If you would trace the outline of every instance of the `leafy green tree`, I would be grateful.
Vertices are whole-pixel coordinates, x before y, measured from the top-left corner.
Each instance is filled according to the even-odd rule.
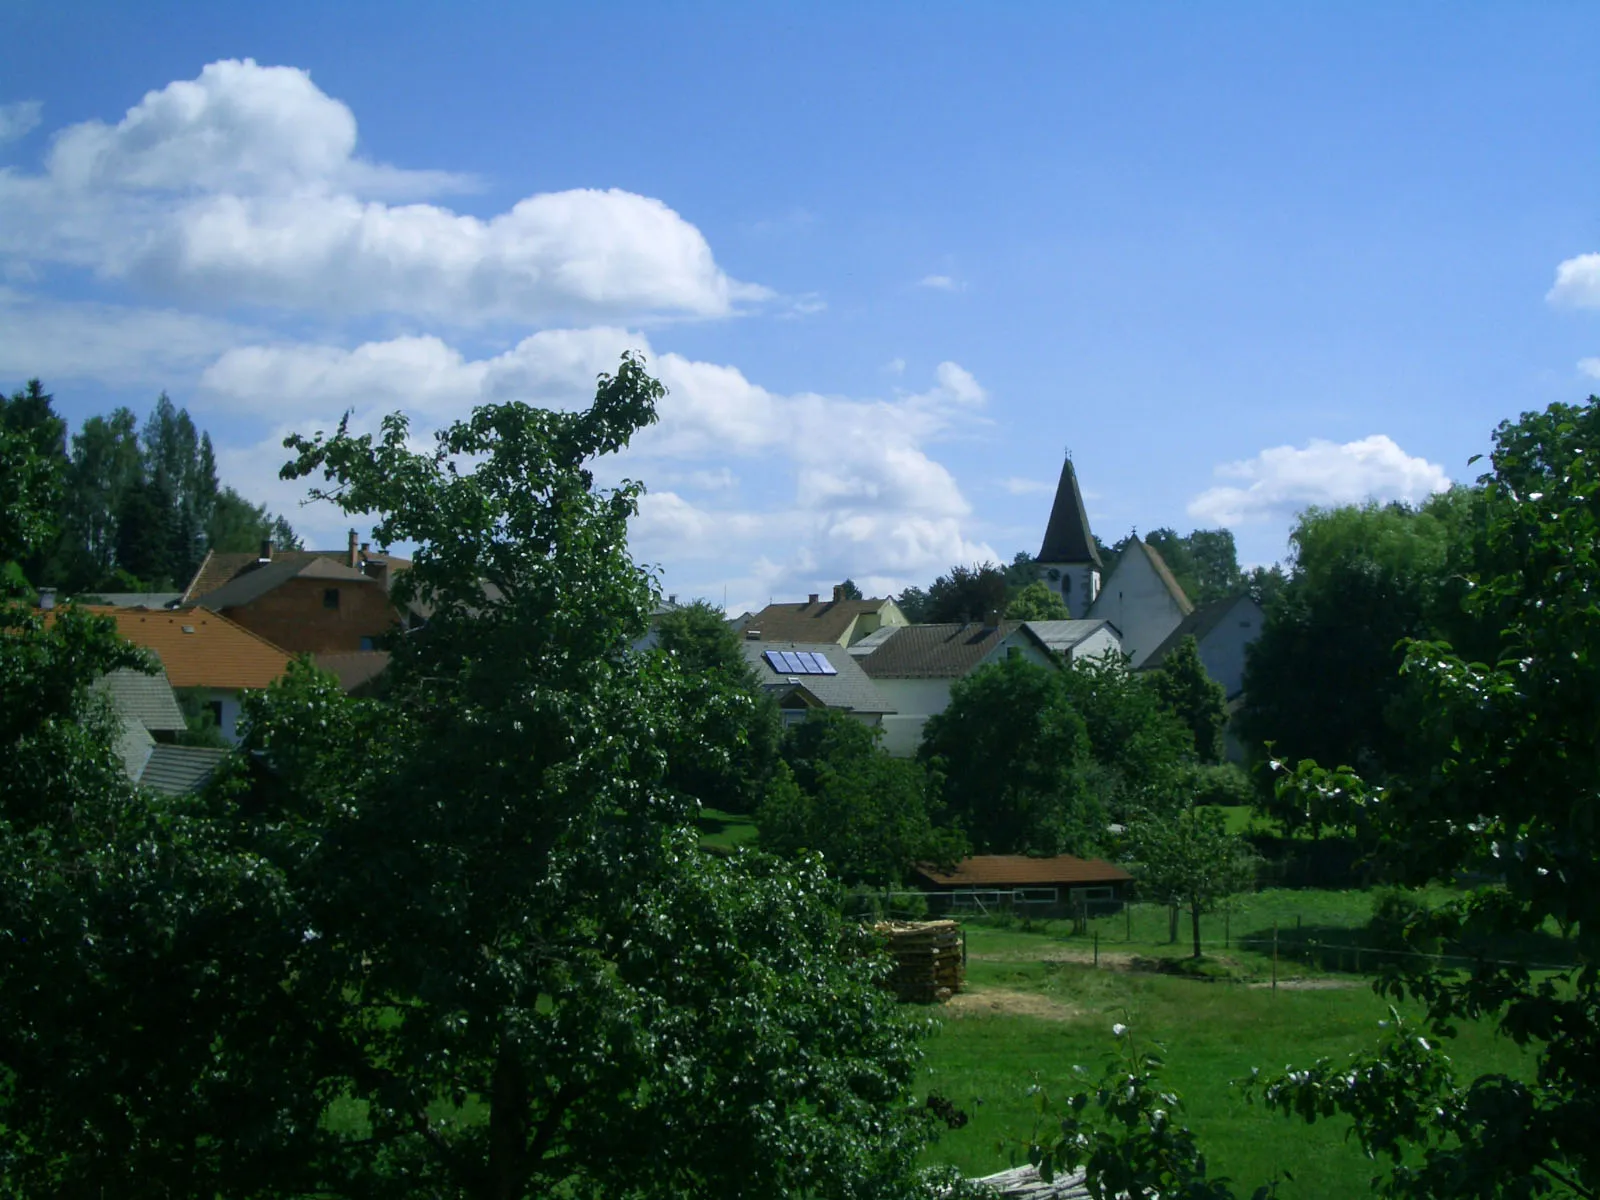
[[[1189,636],[1183,639],[1149,675],[1162,702],[1190,731],[1195,754],[1202,763],[1215,763],[1221,760],[1226,716],[1225,694],[1221,685],[1211,678],[1201,661],[1196,638]]]
[[[915,1164],[927,1127],[909,1102],[922,1023],[900,1013],[879,985],[885,965],[841,918],[821,868],[748,854],[724,861],[697,850],[694,801],[665,784],[684,680],[670,656],[634,654],[652,589],[625,549],[638,489],[595,490],[591,465],[652,418],[660,389],[630,357],[584,411],[554,413],[511,404],[482,408],[418,453],[399,417],[376,437],[296,438],[291,474],[321,473],[349,511],[376,512],[379,543],[414,542],[415,566],[396,586],[434,606],[426,632],[396,648],[389,700],[354,700],[304,662],[246,707],[247,751],[205,796],[160,802],[120,785],[103,733],[87,750],[98,774],[51,775],[46,752],[9,740],[0,773],[23,782],[0,795],[0,920],[26,937],[0,939],[0,1189],[20,1194],[523,1197],[916,1196],[932,1191]],[[3,696],[20,721],[42,707],[11,676]],[[37,655],[33,638],[0,638],[0,667],[15,646]],[[78,683],[106,663],[66,657]],[[23,680],[71,675],[57,664]]]
[[[1022,588],[1010,601],[1005,611],[1005,616],[1010,619],[1045,621],[1046,620],[1071,620],[1071,614],[1061,596],[1052,590],[1043,581],[1035,581]]]
[[[864,598],[860,588],[851,578],[847,578],[839,585],[842,598],[848,600],[860,600]]]
[[[1186,784],[1195,755],[1192,738],[1186,726],[1163,702],[1155,685],[1146,674],[1127,671],[1124,657],[1074,660],[1057,677],[1068,704],[1082,719],[1090,747],[1090,763],[1084,777],[1110,819],[1125,822],[1139,811],[1174,812],[1186,799]]]
[[[1491,470],[1472,505],[1481,521],[1476,570],[1465,582],[1467,628],[1478,638],[1493,629],[1499,643],[1486,661],[1463,658],[1448,643],[1420,640],[1407,646],[1403,669],[1421,691],[1420,724],[1411,731],[1422,767],[1394,773],[1382,787],[1308,761],[1282,772],[1278,791],[1312,805],[1337,792],[1389,878],[1406,885],[1489,879],[1457,902],[1409,913],[1403,937],[1419,953],[1387,961],[1379,990],[1425,1009],[1420,1028],[1395,1016],[1376,1050],[1253,1082],[1250,1093],[1271,1108],[1307,1121],[1339,1116],[1350,1120],[1353,1139],[1386,1171],[1371,1182],[1374,1195],[1422,1199],[1600,1195],[1600,1149],[1594,1137],[1600,1072],[1600,825],[1593,816],[1600,747],[1594,735],[1600,683],[1600,633],[1592,598],[1600,588],[1600,398],[1582,405],[1556,405],[1497,428]],[[1129,1105],[1088,1144],[1070,1127],[1064,1140],[1040,1139],[1036,1151],[1056,1169],[1090,1159],[1094,1187],[1149,1165],[1159,1092],[1151,1071],[1135,1065],[1119,1086]],[[1532,1056],[1527,1072],[1461,1078],[1448,1051],[1461,1021],[1490,1021]],[[1574,967],[1537,970],[1515,946],[1552,925],[1564,934]],[[1466,969],[1443,969],[1432,952],[1442,940],[1471,960]],[[1226,1182],[1210,1180],[1202,1190],[1161,1193],[1232,1197]],[[1191,1182],[1204,1179],[1204,1164],[1189,1156]]]
[[[65,461],[59,447],[65,424],[53,415],[49,396],[43,393],[37,379],[9,398],[0,396],[0,569],[5,569],[12,588],[21,587],[26,560],[33,560],[56,532]]]
[[[930,783],[921,764],[888,756],[878,744],[878,732],[847,714],[823,710],[788,730],[785,737],[785,769],[757,813],[761,848],[792,859],[812,850],[821,854],[830,872],[846,884],[892,887],[907,881],[911,865],[920,862],[950,863],[963,856],[966,844],[957,831],[937,827],[930,813]]]
[[[1006,604],[1006,575],[999,567],[991,563],[969,567],[958,565],[936,579],[927,591],[927,604],[921,620],[931,623],[957,623],[986,621],[990,615],[1002,612]]]
[[[1406,767],[1415,746],[1405,684],[1398,674],[1405,639],[1434,637],[1445,630],[1465,631],[1459,612],[1475,522],[1475,502],[1465,492],[1432,499],[1418,509],[1399,504],[1307,510],[1290,536],[1295,549],[1293,573],[1269,608],[1262,633],[1247,657],[1242,708],[1235,722],[1257,762],[1269,757],[1347,765],[1375,781]]]
[[[669,785],[713,807],[735,813],[753,813],[765,795],[778,762],[783,720],[774,700],[761,692],[755,673],[744,656],[739,639],[720,609],[703,600],[665,612],[656,626],[660,652],[673,656],[684,680],[680,702],[689,715],[682,723],[682,735],[669,750]]]
[[[1129,848],[1136,863],[1140,893],[1175,910],[1186,908],[1191,918],[1192,958],[1202,958],[1201,917],[1225,899],[1255,886],[1255,859],[1244,840],[1227,834],[1225,816],[1217,809],[1193,807],[1175,816],[1143,816],[1129,828]]]
[[[1107,817],[1102,803],[1087,785],[1085,775],[1091,756],[1089,736],[1056,668],[1037,665],[1017,655],[976,671],[953,684],[948,708],[928,720],[918,758],[942,777],[944,807],[978,853],[1087,853],[1098,846]]]
[[[913,586],[905,589],[893,598],[897,606],[912,624],[926,623],[929,603],[926,590]]]

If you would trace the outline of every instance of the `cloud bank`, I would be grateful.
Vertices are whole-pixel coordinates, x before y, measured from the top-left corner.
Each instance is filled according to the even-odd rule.
[[[765,288],[736,281],[720,270],[702,233],[660,200],[616,189],[579,189],[528,196],[487,220],[416,200],[471,188],[475,181],[453,173],[392,167],[359,156],[357,123],[349,107],[319,90],[307,72],[289,67],[263,67],[248,59],[211,63],[198,76],[149,93],[115,125],[89,120],[59,133],[39,174],[0,171],[0,251],[16,262],[71,265],[176,301],[351,315],[393,313],[453,324],[672,315],[716,318],[770,294]]]
[[[1232,526],[1275,520],[1287,520],[1306,507],[1359,503],[1369,499],[1415,503],[1449,487],[1452,481],[1441,466],[1405,453],[1393,440],[1382,434],[1342,444],[1315,438],[1304,448],[1282,446],[1263,450],[1253,458],[1224,464],[1214,471],[1220,477],[1239,481],[1206,490],[1187,505],[1189,515],[1209,525]]]

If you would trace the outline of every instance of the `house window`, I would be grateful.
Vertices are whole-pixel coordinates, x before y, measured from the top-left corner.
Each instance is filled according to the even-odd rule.
[[[360,638],[359,650],[364,651],[373,651],[375,648],[375,642],[373,637],[368,636],[364,636]]]
[[[326,609],[339,609],[339,588],[326,588],[323,593],[323,607]]]

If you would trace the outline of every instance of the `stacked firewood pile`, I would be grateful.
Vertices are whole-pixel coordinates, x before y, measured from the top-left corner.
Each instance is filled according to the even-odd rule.
[[[944,1002],[964,985],[964,946],[959,924],[951,919],[919,922],[883,921],[873,926],[874,932],[885,941],[895,965],[887,984],[901,1001],[923,1003]]]

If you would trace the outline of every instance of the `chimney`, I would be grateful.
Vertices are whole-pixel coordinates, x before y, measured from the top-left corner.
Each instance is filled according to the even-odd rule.
[[[38,608],[42,611],[51,611],[55,608],[56,598],[56,589],[52,587],[40,587],[38,595]]]
[[[819,593],[809,593],[808,604],[811,605],[816,605],[819,600]]]
[[[262,539],[260,546],[259,557],[258,561],[263,562],[270,562],[273,556],[274,542],[270,539]]]
[[[1002,610],[998,608],[991,608],[986,611],[984,618],[984,625],[988,628],[996,628],[1000,624],[1002,617]]]
[[[677,598],[676,594],[669,594],[667,598],[667,605],[670,607],[677,608]]]
[[[358,563],[358,544],[356,531],[353,528],[349,530],[348,539],[348,564],[351,568],[355,568]]]
[[[836,603],[844,601],[844,589],[842,584],[835,584],[832,590],[832,599]]]

